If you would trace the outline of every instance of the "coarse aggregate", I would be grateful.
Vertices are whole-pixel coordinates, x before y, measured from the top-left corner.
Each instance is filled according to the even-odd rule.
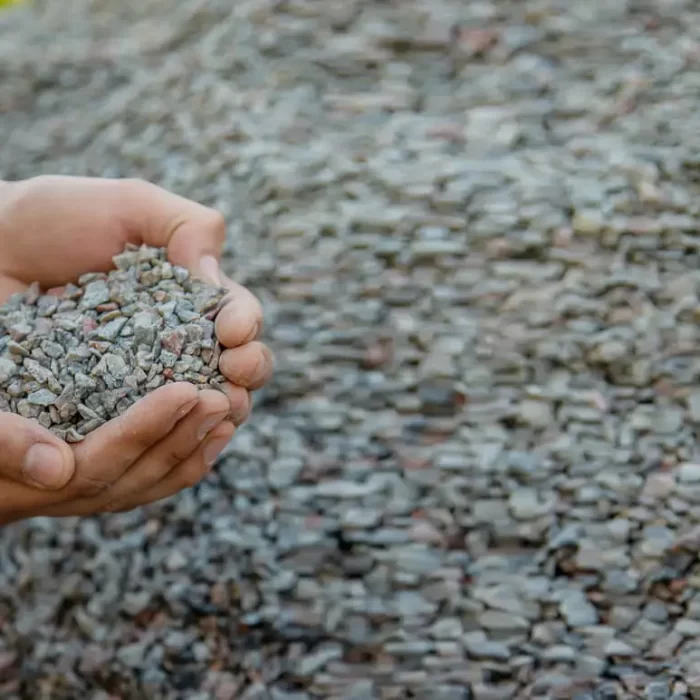
[[[226,380],[218,369],[222,347],[215,335],[215,317],[225,302],[231,301],[226,288],[213,286],[193,276],[186,268],[169,263],[166,248],[130,245],[113,259],[114,268],[108,272],[87,272],[76,281],[54,290],[44,290],[34,281],[25,292],[17,293],[0,306],[0,411],[11,412],[35,421],[69,443],[81,442],[88,434],[127,411],[136,401],[170,382],[188,382],[199,388],[222,388]]]
[[[7,699],[172,700],[429,700],[684,700],[700,698],[700,460],[696,441],[700,415],[700,236],[700,6],[691,0],[470,0],[61,0],[46,0],[0,14],[0,177],[11,179],[49,173],[143,178],[221,210],[229,221],[225,271],[257,293],[265,305],[266,337],[277,357],[277,373],[210,477],[191,492],[132,513],[64,522],[38,519],[4,529],[0,541],[0,696]]]

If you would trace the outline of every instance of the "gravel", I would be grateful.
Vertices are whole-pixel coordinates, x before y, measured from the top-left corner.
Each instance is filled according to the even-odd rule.
[[[700,208],[698,201],[700,9],[687,0],[568,3],[537,0],[265,1],[135,0],[45,0],[0,16],[0,174],[12,179],[46,172],[145,178],[222,210],[230,223],[225,270],[259,294],[266,308],[267,340],[279,358],[276,378],[257,398],[254,417],[227,448],[214,474],[194,490],[134,513],[83,520],[36,520],[5,529],[0,540],[0,693],[4,698],[250,700],[441,698],[447,700],[699,698],[700,534],[699,414]]]
[[[198,387],[220,387],[225,381],[218,368],[222,348],[215,338],[214,319],[228,292],[191,277],[187,269],[169,264],[166,249],[132,245],[114,258],[115,269],[107,273],[87,273],[55,294],[43,294],[38,284],[31,284],[26,292],[14,295],[0,307],[0,409],[33,419],[69,443],[80,442],[89,433],[124,412],[140,398],[168,383],[187,381]]]

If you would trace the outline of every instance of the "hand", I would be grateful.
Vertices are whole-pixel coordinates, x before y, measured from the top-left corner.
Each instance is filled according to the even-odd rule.
[[[273,369],[270,351],[257,340],[263,324],[260,304],[249,291],[224,277],[217,264],[225,236],[225,223],[219,213],[142,181],[44,176],[16,183],[0,183],[0,303],[35,280],[45,288],[59,287],[89,271],[108,271],[112,266],[111,258],[130,242],[167,248],[170,262],[188,267],[194,274],[231,289],[230,302],[220,312],[216,321],[216,335],[224,347],[219,368],[228,380],[224,394],[212,390],[198,391],[186,382],[167,385],[141,400],[119,418],[105,424],[77,445],[68,446],[33,421],[0,413],[0,446],[4,447],[0,473],[0,523],[37,515],[83,515],[108,510],[126,510],[167,497],[199,480],[251,409],[249,392],[265,384]]]

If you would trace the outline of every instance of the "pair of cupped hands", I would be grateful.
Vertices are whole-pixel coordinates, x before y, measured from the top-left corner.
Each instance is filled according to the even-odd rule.
[[[216,318],[215,334],[224,348],[220,358],[220,371],[227,380],[223,391],[198,389],[187,383],[173,383],[162,387],[135,403],[126,413],[110,421],[73,446],[65,443],[34,421],[10,413],[0,413],[0,525],[35,516],[79,516],[129,510],[168,497],[201,481],[251,409],[251,393],[269,379],[273,364],[271,353],[258,339],[262,328],[262,306],[248,290],[222,275],[218,262],[225,239],[225,223],[220,213],[140,180],[114,180],[56,176],[44,176],[17,182],[0,182],[0,304],[35,280],[45,289],[57,289],[87,272],[110,270],[113,256],[130,243],[167,248],[169,261],[188,268],[194,275],[230,290],[228,301]]]

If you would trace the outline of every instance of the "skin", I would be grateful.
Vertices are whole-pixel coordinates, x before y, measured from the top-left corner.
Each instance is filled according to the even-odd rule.
[[[216,335],[225,349],[220,358],[220,370],[229,381],[224,392],[196,389],[188,383],[175,383],[161,387],[75,445],[68,445],[31,420],[0,412],[0,525],[35,516],[83,516],[103,512],[128,510],[168,497],[197,483],[209,470],[237,427],[246,420],[251,408],[250,393],[267,382],[274,366],[270,351],[258,340],[262,327],[262,311],[259,302],[248,290],[223,276],[217,265],[225,238],[225,222],[218,212],[139,180],[113,180],[56,176],[43,176],[19,182],[0,182],[0,303],[36,280],[46,289],[57,289],[86,272],[110,270],[112,256],[122,251],[127,242],[167,248],[170,262],[187,267],[198,276],[230,288],[229,301],[216,318]]]

